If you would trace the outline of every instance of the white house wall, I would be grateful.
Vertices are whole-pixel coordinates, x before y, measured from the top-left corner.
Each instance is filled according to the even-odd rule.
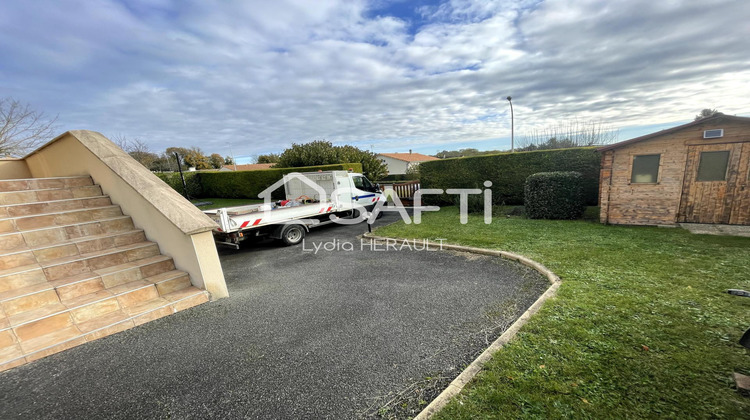
[[[391,175],[402,175],[406,173],[408,166],[408,162],[403,161],[380,155],[379,158],[384,161],[388,168],[388,173]]]

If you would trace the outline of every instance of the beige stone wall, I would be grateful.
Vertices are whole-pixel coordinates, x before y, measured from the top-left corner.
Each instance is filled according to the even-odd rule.
[[[104,192],[111,197],[112,202],[121,206],[125,214],[130,215],[136,226],[144,230],[148,239],[158,243],[162,253],[173,258],[177,268],[189,273],[194,285],[208,290],[214,299],[229,296],[211,232],[215,223],[175,191],[102,135],[95,132],[82,130],[65,133],[25,158],[32,177],[91,175],[95,183],[100,184]]]
[[[600,179],[601,221],[606,223],[617,224],[649,225],[672,224],[677,222],[687,159],[688,145],[715,144],[750,141],[750,127],[747,123],[718,121],[695,126],[673,133],[603,152],[602,171]],[[649,154],[661,154],[658,183],[653,184],[630,184],[633,156]],[[724,138],[709,140],[703,138],[704,130],[724,128]]]
[[[31,173],[25,160],[21,159],[0,159],[0,179],[22,179],[31,177]]]

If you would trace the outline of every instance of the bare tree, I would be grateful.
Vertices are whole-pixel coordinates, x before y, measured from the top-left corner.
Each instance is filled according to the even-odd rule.
[[[0,155],[12,155],[21,156],[32,151],[47,141],[52,139],[54,129],[53,125],[57,118],[47,118],[44,113],[33,109],[29,105],[12,98],[0,98]]]
[[[129,139],[122,134],[118,134],[112,138],[113,142],[141,164],[147,168],[152,169],[154,162],[158,160],[159,156],[151,151],[147,143],[138,138]]]
[[[127,153],[129,148],[129,139],[125,136],[121,134],[117,134],[109,138],[112,140],[113,144],[114,143],[121,149]]]
[[[605,125],[600,121],[581,121],[577,119],[573,119],[568,121],[559,123],[555,126],[532,131],[526,134],[520,143],[519,151],[576,147],[610,144],[617,141],[619,134],[618,130]]]

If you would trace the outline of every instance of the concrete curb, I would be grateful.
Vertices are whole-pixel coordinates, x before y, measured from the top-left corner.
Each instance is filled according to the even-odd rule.
[[[464,246],[444,244],[430,244],[429,246],[434,248],[467,252],[499,257],[519,262],[537,271],[547,277],[551,284],[549,288],[497,339],[483,352],[457,377],[424,409],[416,416],[414,420],[426,420],[439,411],[473,379],[487,362],[491,359],[492,355],[512,340],[520,329],[542,306],[544,302],[555,295],[561,283],[560,278],[544,266],[524,256],[504,251],[498,251]],[[366,233],[362,236],[375,241],[397,241],[400,245],[409,240],[394,238],[386,238]]]

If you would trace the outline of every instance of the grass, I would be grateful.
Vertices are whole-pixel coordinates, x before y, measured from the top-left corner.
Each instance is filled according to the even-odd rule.
[[[491,225],[484,225],[481,215],[470,215],[468,224],[461,226],[457,209],[449,207],[438,212],[424,214],[421,225],[397,223],[376,230],[379,235],[407,238],[444,238],[450,243],[516,252],[542,263],[560,276],[563,282],[556,297],[545,304],[541,311],[526,324],[513,342],[500,351],[468,387],[436,416],[440,419],[513,418],[750,418],[750,398],[741,397],[733,387],[732,372],[750,374],[750,353],[736,342],[750,323],[750,299],[727,295],[726,288],[750,289],[750,238],[693,235],[684,230],[649,227],[604,226],[594,221],[555,221],[529,220],[519,217],[496,217]]]
[[[220,208],[262,203],[264,200],[254,199],[238,199],[216,198],[201,198],[199,199],[194,199],[190,200],[193,204],[197,203],[206,202],[211,202],[212,204],[197,206],[201,210],[207,210]]]

